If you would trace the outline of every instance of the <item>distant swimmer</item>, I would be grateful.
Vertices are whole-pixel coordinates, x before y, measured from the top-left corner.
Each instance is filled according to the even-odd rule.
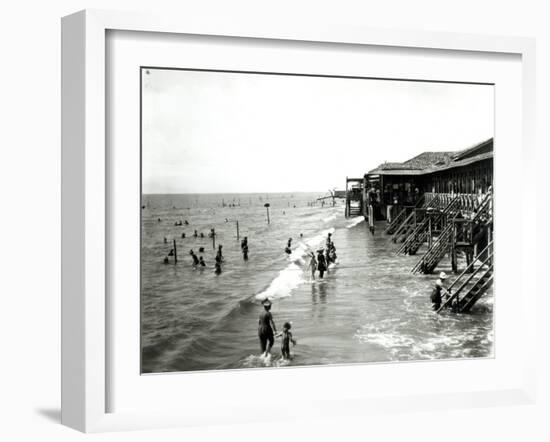
[[[209,238],[214,238],[216,235],[214,227],[213,229],[212,227],[209,234]]]
[[[205,250],[204,247],[200,247],[199,250],[200,253],[204,253]]]
[[[206,264],[202,256],[200,256],[199,261],[199,263],[201,267],[205,267],[206,265]]]
[[[166,237],[164,237],[164,243],[166,244],[168,242]]]
[[[223,260],[224,260],[222,252],[222,247],[221,243],[218,247],[218,250],[216,256],[216,262],[219,262],[220,264],[220,266]]]
[[[199,264],[199,260],[193,250],[191,249],[189,253],[191,255],[193,262],[193,266],[197,266]]]
[[[291,360],[290,353],[290,343],[292,342],[293,346],[297,345],[297,341],[293,337],[292,333],[290,332],[291,326],[290,322],[285,322],[283,326],[283,331],[277,334],[276,333],[276,337],[282,337],[281,348],[281,352],[284,360]]]
[[[161,218],[158,218],[158,222],[161,222]]]
[[[169,256],[174,256],[174,249],[171,249],[168,255]]]
[[[324,254],[323,255],[324,249],[320,249],[316,252],[318,253],[317,258],[317,268],[319,271],[319,275],[322,280],[325,270],[326,272],[327,266]]]
[[[291,248],[292,238],[289,238],[287,244],[286,248],[285,249],[285,253],[289,254],[293,253],[292,252]]]
[[[198,234],[197,230],[194,230],[193,236],[196,238],[197,236],[198,238]]]
[[[228,218],[225,218],[225,222],[228,223],[229,222]]]
[[[311,272],[311,278],[314,279],[315,279],[315,273],[317,269],[317,261],[315,257],[315,253],[314,252],[310,252],[311,257],[309,265],[309,268]]]
[[[204,238],[204,234],[202,231],[200,234],[201,239],[202,238]]]
[[[241,242],[241,248],[243,256],[243,258],[246,262],[248,259],[248,250],[249,252],[248,244],[248,238],[245,236],[243,240]]]
[[[277,332],[276,333],[276,329],[271,312],[270,312],[272,304],[267,298],[264,302],[263,300],[264,311],[260,315],[258,323],[258,333],[262,354],[266,357],[270,352],[274,342],[274,336]]]
[[[300,233],[300,238],[303,238],[303,233]]]
[[[165,257],[163,261],[164,264],[169,264],[169,258],[167,257]]]
[[[181,236],[182,240],[184,238],[186,238],[186,234],[183,232]]]
[[[189,222],[186,220],[184,221],[185,225],[189,225]]]
[[[217,275],[221,274],[222,270],[221,265],[221,263],[216,260],[215,265],[215,274]]]

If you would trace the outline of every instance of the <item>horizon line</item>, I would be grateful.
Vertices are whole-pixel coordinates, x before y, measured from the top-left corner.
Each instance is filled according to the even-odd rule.
[[[244,192],[240,191],[236,192],[161,192],[163,193],[155,192],[150,193],[141,191],[141,195],[182,195],[186,194],[203,195],[212,195],[214,194],[219,195],[250,194],[273,194],[280,193],[284,194],[289,193],[328,193],[328,189],[324,191],[262,191]],[[339,188],[335,190],[340,190]]]

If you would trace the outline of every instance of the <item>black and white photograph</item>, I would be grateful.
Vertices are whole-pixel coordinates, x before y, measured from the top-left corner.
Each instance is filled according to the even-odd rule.
[[[83,441],[148,442],[156,437],[163,442],[417,441],[549,441],[550,401],[549,298],[545,282],[550,244],[546,178],[549,174],[550,66],[548,2],[463,1],[456,5],[430,0],[381,2],[353,0],[339,2],[230,0],[140,2],[125,0],[75,2],[24,0],[4,3],[0,29],[4,41],[2,156],[2,345],[3,363],[0,441]]]
[[[140,276],[141,370],[143,374],[212,370],[400,362],[494,357],[493,234],[494,85],[488,84],[258,72],[218,71],[153,67],[141,67],[141,243]]]

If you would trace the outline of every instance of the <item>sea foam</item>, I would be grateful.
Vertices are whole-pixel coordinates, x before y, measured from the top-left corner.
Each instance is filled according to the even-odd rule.
[[[265,290],[255,296],[256,299],[262,301],[266,299],[275,299],[287,297],[291,295],[292,290],[299,286],[304,280],[304,271],[307,270],[306,265],[306,258],[311,252],[315,252],[317,247],[322,245],[329,233],[333,234],[336,228],[332,227],[323,231],[317,235],[302,242],[298,242],[298,245],[292,251],[288,258],[290,262],[287,267],[280,271],[278,275]]]

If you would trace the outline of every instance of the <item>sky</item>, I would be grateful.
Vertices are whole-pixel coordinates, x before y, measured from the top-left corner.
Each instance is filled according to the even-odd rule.
[[[332,188],[345,189],[345,177],[360,177],[383,162],[404,161],[424,151],[452,151],[464,149],[494,136],[494,88],[490,85],[479,85],[364,79],[330,78],[323,77],[149,69],[142,71],[142,193],[223,193],[325,191]]]

